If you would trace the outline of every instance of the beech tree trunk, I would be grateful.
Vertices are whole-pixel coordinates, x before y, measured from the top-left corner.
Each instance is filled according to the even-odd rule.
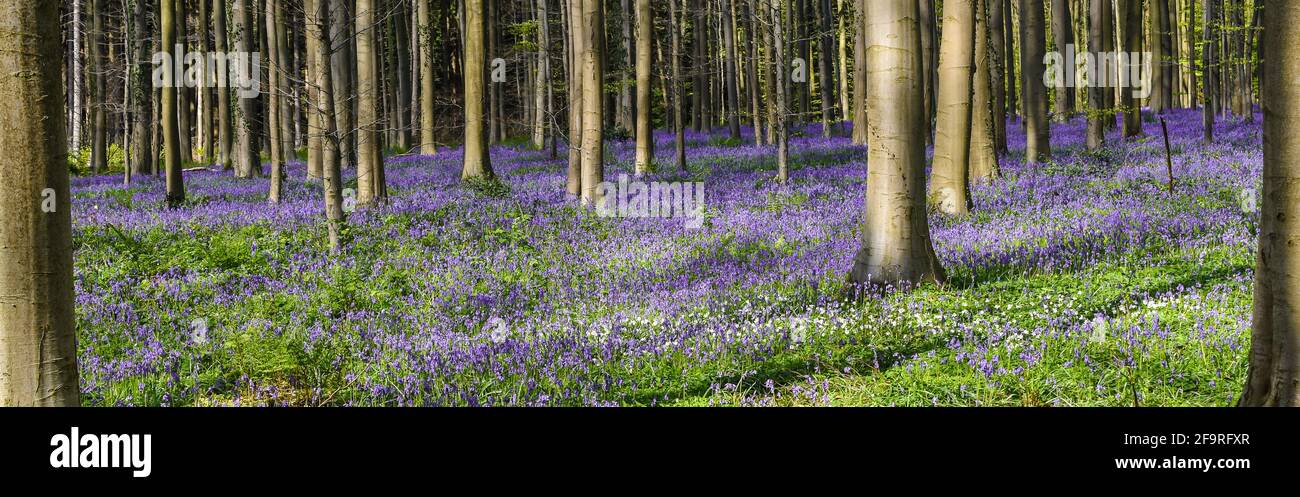
[[[925,162],[924,119],[921,41],[917,2],[909,0],[867,0],[866,18],[870,20],[867,36],[868,97],[869,161],[864,219],[861,225],[861,248],[856,255],[848,279],[851,284],[892,284],[900,282],[944,281],[945,276],[931,244],[925,204]]]
[[[636,121],[636,134],[635,171],[637,175],[643,175],[650,171],[654,155],[654,142],[652,122],[651,56],[654,28],[654,18],[650,0],[636,0]]]
[[[1263,202],[1260,218],[1257,265],[1255,273],[1254,306],[1248,378],[1238,405],[1249,406],[1300,406],[1300,252],[1300,232],[1294,223],[1300,216],[1300,134],[1295,133],[1300,121],[1300,56],[1294,48],[1300,46],[1300,3],[1284,0],[1265,0],[1266,15],[1263,20],[1263,49],[1270,63],[1263,65],[1264,142]]]
[[[1027,137],[1026,162],[1032,164],[1048,158],[1051,154],[1047,88],[1044,83],[1043,77],[1045,69],[1044,58],[1046,52],[1043,4],[1041,0],[1020,0],[1021,77],[1021,84],[1024,95],[1024,126]]]
[[[489,61],[486,49],[487,27],[488,22],[486,0],[465,0],[464,71],[464,144],[462,179],[481,178],[490,179],[494,177],[490,159],[486,113],[487,109],[488,69]]]
[[[972,107],[974,46],[975,28],[974,23],[975,9],[974,0],[949,0],[944,3],[938,84],[938,101],[933,164],[931,172],[930,195],[939,211],[952,216],[968,213],[970,201],[968,193],[972,126]]]
[[[0,187],[0,407],[76,406],[80,404],[73,270],[72,207],[67,160],[66,110],[61,68],[62,38],[58,2],[4,0],[0,6],[0,60],[0,120],[7,124],[0,128]],[[43,210],[46,201],[52,204],[53,212]]]

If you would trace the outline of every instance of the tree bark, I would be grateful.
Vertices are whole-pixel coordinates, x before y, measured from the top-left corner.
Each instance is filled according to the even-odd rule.
[[[284,163],[286,152],[282,150],[285,141],[281,134],[283,128],[279,121],[284,117],[279,109],[283,91],[280,75],[286,69],[282,66],[278,31],[282,30],[282,16],[277,15],[281,8],[279,4],[282,0],[264,0],[265,31],[270,49],[267,87],[268,89],[267,130],[270,135],[270,161],[271,167],[268,200],[272,203],[278,203],[282,197]]]
[[[854,58],[853,97],[854,112],[853,127],[851,138],[852,145],[866,145],[868,141],[867,133],[868,129],[866,104],[867,92],[867,69],[866,62],[867,58],[866,31],[867,25],[866,12],[868,0],[855,0],[855,35]]]
[[[724,42],[724,48],[728,56],[724,62],[725,76],[726,120],[731,140],[739,140],[741,136],[739,117],[738,79],[737,62],[738,56],[735,41],[735,21],[730,0],[722,0],[721,14]]]
[[[420,105],[421,126],[419,146],[421,155],[434,155],[436,151],[436,136],[435,79],[433,26],[430,0],[417,0],[417,17],[419,25],[418,39],[419,47],[421,84]],[[542,25],[541,29],[545,32],[546,28],[545,0],[538,0]],[[542,53],[546,53],[544,44]]]
[[[133,7],[133,14],[136,37],[133,41],[135,53],[132,84],[133,102],[132,106],[133,128],[131,133],[133,154],[129,168],[133,175],[150,174],[154,168],[153,163],[157,156],[152,139],[153,121],[151,117],[153,104],[152,99],[152,65],[146,33],[149,33],[149,23],[144,0],[135,0]]]
[[[604,152],[603,133],[605,100],[603,93],[605,44],[603,0],[580,0],[582,4],[582,17],[584,41],[582,46],[583,58],[583,102],[582,165],[582,188],[581,201],[584,206],[594,206],[603,201],[598,186],[603,180],[603,164]]]
[[[789,114],[787,98],[787,83],[790,77],[790,69],[785,62],[785,47],[786,41],[782,26],[783,22],[781,8],[778,4],[779,0],[768,0],[772,25],[772,49],[771,71],[776,74],[776,85],[775,90],[776,128],[777,162],[778,170],[777,181],[784,185],[788,179],[788,144]]]
[[[685,129],[682,84],[682,65],[681,61],[683,20],[684,12],[678,13],[678,0],[669,0],[670,10],[670,19],[672,62],[671,92],[672,96],[675,157],[677,171],[686,171],[685,140]]]
[[[1143,40],[1142,25],[1142,0],[1119,0],[1123,6],[1124,14],[1123,28],[1124,50],[1130,53],[1141,53]],[[1131,138],[1142,134],[1141,105],[1134,96],[1134,81],[1130,81],[1130,88],[1121,89],[1121,104],[1124,109],[1124,138]],[[1121,69],[1128,71],[1127,67]]]
[[[892,284],[900,282],[944,281],[945,277],[931,244],[925,205],[925,162],[924,119],[921,41],[917,2],[909,0],[868,0],[866,14],[868,85],[872,92],[868,95],[869,159],[866,200],[861,228],[861,247],[855,256],[848,279],[851,284]]]
[[[636,57],[636,134],[635,171],[638,176],[651,171],[654,154],[654,142],[652,122],[651,75],[651,51],[654,29],[654,18],[650,0],[636,0]]]
[[[938,101],[934,153],[929,194],[939,211],[951,215],[962,215],[969,212],[969,181],[972,123],[972,108],[974,44],[974,23],[975,9],[974,0],[949,0],[944,3],[938,84]]]
[[[1073,23],[1068,0],[1051,0],[1051,30],[1053,35],[1056,52],[1066,55],[1067,47],[1074,45]],[[1055,119],[1062,122],[1068,120],[1076,111],[1075,88],[1062,78],[1060,83],[1055,89]],[[1065,64],[1073,64],[1074,60],[1065,60]],[[1079,49],[1075,47],[1073,53],[1078,53]]]
[[[585,78],[582,73],[583,59],[584,34],[582,8],[582,0],[568,0],[569,38],[570,79],[569,86],[569,147],[566,183],[566,193],[576,200],[582,193],[582,155],[583,111],[582,107],[584,99],[583,86]]]
[[[1102,114],[1109,111],[1105,104],[1105,92],[1112,91],[1108,80],[1106,86],[1091,84],[1088,90],[1089,100],[1088,122],[1086,137],[1086,145],[1089,150],[1100,149],[1104,144],[1105,125],[1104,118],[1110,114]],[[1089,50],[1092,54],[1095,61],[1101,61],[1105,52],[1104,25],[1107,20],[1105,14],[1105,4],[1111,0],[1089,0]],[[1088,75],[1090,82],[1096,82],[1098,78],[1106,78],[1102,64],[1098,63],[1093,73]]]
[[[164,71],[161,105],[162,132],[164,149],[166,185],[166,202],[169,207],[177,207],[184,202],[185,194],[182,175],[183,159],[181,153],[177,116],[177,87],[181,82],[174,80],[174,71]],[[162,0],[159,23],[163,50],[175,59],[174,49],[176,40],[175,4],[170,0]]]
[[[997,158],[995,129],[993,120],[994,90],[1001,84],[994,84],[992,75],[997,73],[991,49],[991,36],[989,22],[989,3],[999,3],[998,0],[976,0],[974,43],[974,87],[971,100],[972,119],[969,181],[977,183],[986,183],[997,177],[1000,173]]]
[[[490,179],[494,177],[489,153],[488,132],[486,118],[486,107],[488,80],[487,70],[489,63],[486,45],[488,18],[485,0],[465,0],[465,6],[464,89],[465,129],[462,179],[481,178]]]
[[[1205,93],[1202,111],[1203,139],[1207,143],[1214,142],[1215,112],[1215,89],[1217,84],[1214,78],[1215,73],[1214,69],[1218,63],[1216,59],[1216,46],[1217,34],[1214,27],[1217,22],[1216,5],[1218,0],[1202,0],[1203,10],[1203,89]],[[1127,0],[1131,2],[1138,0]]]
[[[239,104],[239,112],[237,124],[239,147],[236,165],[236,177],[247,178],[261,175],[260,148],[261,141],[256,126],[260,119],[256,99],[237,95]],[[235,34],[236,38],[236,52],[248,54],[258,50],[254,48],[257,41],[253,11],[254,0],[235,0],[232,11],[236,16]],[[251,68],[245,67],[241,71],[249,70]]]
[[[992,97],[991,120],[995,153],[1003,154],[1008,152],[1006,129],[1007,106],[1008,93],[1006,92],[1005,69],[1011,54],[1007,49],[1006,40],[1006,30],[1010,28],[1005,25],[1004,4],[1003,0],[987,0],[986,11],[988,15],[987,22],[989,33],[988,45],[990,60],[989,68]]]
[[[1027,138],[1026,163],[1034,164],[1051,156],[1047,90],[1043,78],[1045,69],[1044,58],[1046,51],[1044,25],[1043,0],[1020,0],[1021,21],[1020,25],[1021,53],[1021,84],[1024,94],[1024,126]]]
[[[1263,199],[1259,231],[1257,266],[1255,273],[1254,308],[1248,378],[1238,405],[1247,406],[1300,406],[1300,253],[1300,233],[1295,224],[1300,215],[1300,139],[1295,130],[1300,124],[1300,55],[1293,48],[1300,45],[1300,3],[1283,0],[1266,0],[1267,15],[1263,19],[1263,49],[1270,63],[1263,65],[1264,145]]]
[[[0,190],[0,406],[76,406],[80,404],[73,270],[72,206],[67,163],[67,139],[61,66],[62,38],[58,21],[60,2],[5,1],[0,8],[0,62],[0,120],[6,123],[0,130],[0,183],[6,186]],[[47,200],[52,203],[52,213],[41,207]]]

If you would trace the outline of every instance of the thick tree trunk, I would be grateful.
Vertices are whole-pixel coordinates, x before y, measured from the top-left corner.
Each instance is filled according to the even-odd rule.
[[[338,135],[334,115],[333,82],[330,52],[331,12],[339,12],[338,4],[343,0],[304,0],[304,7],[308,14],[307,33],[315,40],[313,53],[308,55],[314,59],[319,72],[316,79],[319,85],[319,97],[314,103],[322,128],[318,131],[322,144],[323,202],[326,212],[331,252],[337,253],[341,251],[340,231],[343,218],[341,187],[342,179],[338,146]]]
[[[489,60],[486,45],[488,17],[485,0],[466,0],[465,6],[464,89],[465,128],[462,179],[493,178],[489,149],[486,108]]]
[[[328,0],[331,5],[329,39],[333,41],[327,60],[330,64],[331,83],[334,102],[332,118],[338,131],[337,147],[341,164],[355,165],[354,140],[349,140],[350,132],[355,126],[354,121],[355,115],[352,109],[355,91],[352,87],[353,82],[350,75],[354,74],[353,62],[354,44],[347,20],[353,19],[352,9],[347,2]],[[410,109],[410,87],[409,82],[406,88],[407,105],[402,110]],[[408,138],[411,130],[408,123],[407,132]]]
[[[635,173],[639,176],[651,171],[654,154],[654,142],[652,122],[651,75],[651,51],[654,29],[654,18],[650,0],[636,0],[636,106],[636,134]]]
[[[1006,131],[1007,99],[1005,76],[1005,68],[1011,55],[1007,50],[1005,30],[1010,28],[1005,25],[1004,4],[1003,0],[986,0],[987,23],[989,31],[988,47],[990,59],[989,69],[992,97],[991,120],[995,153],[1003,154],[1008,152]]]
[[[856,255],[848,279],[852,284],[891,284],[902,282],[944,281],[945,277],[931,244],[925,204],[925,144],[922,130],[925,125],[921,75],[924,67],[919,30],[917,3],[910,0],[868,0],[866,17],[869,21],[867,46],[868,85],[872,92],[868,95],[869,159],[866,200],[861,228],[861,248]]]
[[[58,62],[62,49],[58,1],[5,1],[0,10],[0,64],[0,100],[0,120],[7,124],[0,129],[0,183],[6,186],[0,190],[0,406],[78,406],[80,402],[73,272],[72,207],[67,161],[67,142],[62,73]]]
[[[969,212],[969,181],[972,123],[972,107],[975,11],[974,0],[949,0],[944,3],[938,84],[938,100],[934,154],[930,185],[930,195],[939,211],[951,215],[960,215]]]
[[[354,27],[357,50],[357,131],[356,135],[357,159],[357,205],[369,205],[383,198],[385,189],[382,180],[382,154],[378,135],[379,120],[378,85],[377,76],[379,72],[377,65],[379,55],[377,51],[376,36],[377,24],[375,18],[374,0],[357,0]]]
[[[1021,52],[1021,84],[1024,94],[1024,126],[1027,138],[1026,162],[1032,164],[1050,157],[1051,153],[1047,90],[1043,78],[1045,69],[1044,58],[1046,52],[1043,5],[1042,0],[1020,0],[1021,22],[1020,26]]]
[[[1254,308],[1248,378],[1239,404],[1245,406],[1300,406],[1300,253],[1300,233],[1295,224],[1300,214],[1300,136],[1295,131],[1300,121],[1300,55],[1293,48],[1300,45],[1300,3],[1284,0],[1266,0],[1267,15],[1263,19],[1263,50],[1270,62],[1263,66],[1264,142],[1263,204],[1260,219],[1257,265],[1255,275]]]
[[[835,75],[833,65],[833,50],[835,46],[831,6],[831,0],[813,0],[819,2],[817,13],[820,24],[821,35],[818,44],[820,71],[818,82],[821,104],[821,117],[823,126],[822,135],[829,138],[834,130],[835,122],[833,114],[834,100],[834,89]]]
[[[229,88],[216,88],[217,99],[217,131],[216,135],[218,152],[217,160],[221,165],[222,170],[233,170],[233,132],[230,96],[231,92]],[[214,23],[215,49],[222,52],[228,51],[229,47],[227,33],[227,16],[225,8],[218,8],[213,11],[215,18]]]

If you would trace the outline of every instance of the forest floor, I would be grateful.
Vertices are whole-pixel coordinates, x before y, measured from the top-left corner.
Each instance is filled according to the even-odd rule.
[[[381,208],[362,208],[349,217],[343,254],[329,254],[319,184],[305,181],[303,165],[291,164],[283,204],[266,203],[267,179],[241,180],[217,171],[186,173],[187,206],[166,210],[161,179],[148,176],[125,188],[117,175],[73,179],[77,310],[83,402],[92,405],[894,405],[1222,406],[1231,404],[1243,381],[1249,340],[1253,254],[1262,159],[1259,122],[1220,121],[1214,145],[1201,144],[1199,112],[1169,114],[1175,192],[1170,194],[1159,122],[1145,122],[1146,136],[1124,144],[1112,130],[1105,152],[1086,152],[1082,119],[1053,126],[1054,161],[1025,167],[1022,129],[1010,126],[1011,151],[996,182],[972,187],[974,208],[968,216],[931,215],[930,227],[948,282],[843,299],[865,194],[865,150],[844,138],[822,139],[817,124],[794,134],[789,185],[776,184],[774,149],[722,139],[688,132],[689,172],[652,174],[656,181],[703,181],[706,197],[702,227],[683,219],[601,217],[564,197],[564,158],[509,145],[493,148],[492,161],[503,185],[460,183],[460,150],[388,161],[391,201]],[[610,143],[606,179],[631,173],[632,142]],[[672,164],[672,136],[658,133],[658,163]]]

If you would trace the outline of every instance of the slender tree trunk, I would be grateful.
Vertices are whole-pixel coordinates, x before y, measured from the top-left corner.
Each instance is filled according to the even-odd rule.
[[[736,30],[735,21],[731,4],[731,0],[722,0],[721,13],[721,18],[723,30],[724,46],[727,56],[724,62],[725,69],[726,103],[726,119],[731,139],[739,140],[741,136],[739,117],[738,79],[737,62],[738,55],[735,43],[735,34]]]
[[[785,60],[785,49],[786,39],[783,31],[781,7],[778,0],[768,0],[770,7],[772,27],[772,54],[771,69],[776,75],[776,100],[775,104],[776,114],[776,143],[778,148],[777,163],[778,169],[777,182],[784,184],[788,181],[788,143],[789,115],[786,84],[790,77],[790,72]]]
[[[582,193],[582,155],[583,111],[582,107],[584,100],[583,86],[585,78],[583,74],[583,47],[585,42],[582,11],[582,0],[568,0],[569,36],[570,81],[569,86],[569,123],[570,127],[568,163],[566,182],[566,193],[576,200]]]
[[[1122,24],[1123,30],[1124,51],[1131,53],[1141,53],[1143,41],[1142,25],[1142,0],[1120,0],[1124,17]],[[1141,106],[1134,95],[1138,81],[1130,81],[1129,88],[1121,88],[1121,102],[1124,112],[1124,137],[1128,138],[1142,135]],[[1129,71],[1129,67],[1123,67],[1121,71]],[[1131,61],[1135,64],[1141,61]]]
[[[751,121],[753,129],[755,146],[761,146],[763,142],[763,128],[761,98],[761,86],[758,76],[759,57],[758,52],[758,34],[756,30],[758,24],[756,18],[755,0],[745,0],[744,4],[746,24],[744,45],[748,54],[748,60],[746,66],[746,75],[751,111]]]
[[[1203,29],[1203,88],[1205,93],[1202,111],[1203,139],[1207,143],[1214,142],[1215,112],[1215,90],[1214,69],[1218,63],[1216,59],[1216,43],[1217,35],[1214,28],[1217,21],[1216,6],[1217,0],[1202,0],[1204,24]]]
[[[818,45],[820,67],[819,84],[821,104],[822,132],[823,137],[829,138],[832,134],[834,123],[833,111],[834,101],[834,84],[833,51],[835,44],[833,33],[833,27],[831,5],[831,0],[814,0],[820,3],[817,12],[821,33]]]
[[[1108,80],[1105,85],[1092,84],[1088,92],[1090,97],[1086,138],[1087,149],[1093,150],[1101,148],[1104,144],[1105,125],[1102,113],[1108,111],[1105,107],[1105,93],[1111,90]],[[1111,0],[1089,0],[1089,50],[1096,61],[1101,61],[1105,50],[1103,25],[1106,21],[1104,4]],[[1102,64],[1098,64],[1093,73],[1088,75],[1090,82],[1096,83],[1095,78],[1106,78],[1105,69]]]
[[[68,129],[69,146],[72,152],[79,153],[82,145],[81,140],[83,113],[83,101],[82,96],[84,89],[83,81],[82,52],[82,19],[81,0],[73,0],[72,5],[72,32],[70,37],[71,53],[68,74],[71,102]]]
[[[686,171],[685,140],[685,130],[682,85],[682,65],[681,61],[683,18],[686,12],[678,13],[678,0],[669,0],[670,10],[670,22],[672,53],[672,68],[671,89],[673,108],[673,123],[675,140],[674,145],[675,149],[676,167],[678,171]]]
[[[867,133],[868,129],[866,104],[867,96],[867,68],[866,64],[867,56],[867,47],[866,43],[868,26],[866,16],[868,0],[855,0],[855,31],[853,93],[854,110],[853,127],[851,142],[855,145],[866,145],[868,141]]]
[[[103,14],[101,4],[102,0],[89,0],[92,29],[88,36],[90,87],[90,103],[92,119],[91,134],[92,148],[90,162],[90,169],[93,174],[97,174],[108,169],[107,150],[107,125],[105,112],[106,100],[106,77],[107,69],[104,63],[103,49],[104,39]]]
[[[5,1],[0,9],[0,72],[0,97],[6,103],[0,107],[0,117],[6,124],[0,130],[0,183],[6,186],[0,190],[0,400],[0,406],[78,406],[80,401],[73,273],[72,206],[67,163],[67,142],[62,74],[59,60],[62,49],[58,1]]]
[[[228,171],[233,169],[232,151],[233,145],[233,140],[230,92],[229,88],[219,87],[215,89],[217,110],[216,112],[217,122],[216,138],[217,142],[217,160],[221,165],[222,170]],[[227,25],[227,14],[223,3],[222,8],[217,8],[213,10],[214,22],[215,51],[228,52]]]
[[[149,174],[153,168],[153,162],[157,156],[152,139],[153,122],[151,118],[152,106],[152,61],[149,51],[148,37],[144,34],[150,32],[148,18],[145,7],[145,0],[134,0],[133,5],[133,13],[135,38],[130,42],[134,44],[135,56],[132,76],[132,104],[133,128],[131,133],[133,154],[129,169],[133,175]]]
[[[1262,48],[1270,63],[1263,65],[1264,145],[1263,203],[1260,221],[1251,344],[1248,379],[1238,405],[1249,406],[1300,406],[1300,306],[1300,258],[1297,253],[1300,242],[1300,233],[1292,220],[1300,218],[1300,137],[1295,131],[1300,124],[1300,68],[1300,54],[1293,49],[1300,45],[1300,3],[1283,0],[1265,0],[1267,14],[1263,20]]]
[[[868,87],[872,90],[868,96],[869,155],[872,163],[868,170],[867,189],[861,233],[861,247],[855,257],[848,279],[852,284],[890,284],[901,282],[943,281],[945,277],[931,244],[925,205],[925,164],[924,119],[921,41],[917,3],[910,0],[868,0],[866,13],[871,29],[867,30]]]
[[[636,0],[636,57],[636,105],[636,140],[635,171],[638,176],[651,171],[654,154],[654,142],[652,122],[651,67],[651,48],[654,30],[654,18],[650,0]]]
[[[257,133],[256,124],[260,118],[257,114],[256,99],[238,95],[239,111],[237,126],[239,147],[236,165],[236,176],[242,178],[250,178],[261,174],[260,153],[260,138]],[[232,10],[236,17],[235,24],[235,39],[236,51],[242,53],[251,53],[256,51],[253,47],[257,41],[252,13],[254,0],[235,0]],[[241,67],[239,71],[250,71],[249,67]]]
[[[917,20],[920,24],[921,48],[924,67],[921,74],[923,85],[923,99],[925,122],[923,133],[927,143],[934,143],[933,127],[937,114],[938,51],[936,47],[938,35],[937,28],[937,14],[935,0],[918,0],[919,8]],[[869,4],[873,0],[867,0]]]
[[[382,199],[384,190],[382,182],[382,156],[378,134],[379,118],[378,86],[377,76],[379,72],[377,65],[379,58],[376,41],[378,25],[375,18],[374,0],[357,0],[355,26],[357,53],[357,139],[357,204],[368,205]]]
[[[434,46],[433,29],[431,7],[429,3],[433,0],[416,0],[419,29],[418,33],[421,81],[420,106],[421,125],[420,138],[420,153],[426,155],[434,155],[436,151],[436,122],[435,93],[437,89],[435,85]],[[545,0],[537,0],[540,11],[539,17],[544,38],[546,29]],[[542,53],[546,54],[546,43],[542,44]]]
[[[598,185],[603,181],[603,164],[604,154],[603,131],[605,100],[603,93],[605,41],[603,0],[580,0],[582,4],[582,17],[584,41],[582,45],[583,61],[583,81],[582,191],[581,199],[584,206],[594,206],[603,201]]]
[[[996,135],[993,121],[994,89],[1000,85],[993,82],[992,75],[997,73],[997,64],[992,60],[989,3],[1001,3],[997,0],[976,0],[974,42],[974,87],[971,100],[972,118],[970,157],[970,181],[978,183],[986,183],[999,175],[996,146]]]
[[[1032,164],[1050,157],[1051,153],[1047,90],[1042,77],[1045,71],[1044,58],[1046,51],[1044,27],[1044,16],[1042,0],[1020,0],[1021,22],[1020,26],[1021,52],[1021,83],[1024,93],[1024,126],[1027,138],[1026,162]]]
[[[181,82],[174,79],[174,71],[164,71],[161,105],[161,112],[164,153],[166,164],[166,202],[169,207],[177,207],[184,202],[185,194],[182,175],[183,159],[181,152],[177,116],[177,87]],[[161,43],[165,51],[171,54],[173,61],[178,54],[174,53],[176,42],[175,4],[170,0],[162,0],[159,24],[161,31]]]
[[[183,162],[193,160],[194,149],[192,139],[191,90],[185,87],[182,80],[177,89],[178,135]],[[174,0],[175,5],[176,33],[176,43],[180,43],[183,47],[181,58],[189,48],[188,11],[185,0]]]
[[[323,199],[328,223],[328,234],[331,252],[336,253],[341,251],[340,231],[343,217],[341,187],[342,179],[338,148],[338,138],[334,110],[332,66],[330,54],[331,12],[339,12],[338,3],[342,0],[304,0],[304,8],[307,12],[307,34],[316,41],[312,44],[314,51],[309,56],[314,59],[319,72],[316,78],[319,88],[319,98],[313,103],[322,129],[315,131],[320,135],[322,156],[322,173]]]
[[[620,79],[625,81],[629,79],[629,72],[634,72],[639,48],[635,43],[633,0],[620,0],[620,21],[623,50],[623,64]],[[635,88],[623,83],[619,90],[617,107],[618,125],[629,132],[635,133],[637,124],[636,122],[637,110],[635,106]],[[630,75],[635,78],[635,73]]]
[[[988,42],[990,79],[992,104],[990,117],[992,128],[995,153],[1003,154],[1008,152],[1006,130],[1006,113],[1007,97],[1005,79],[1005,68],[1011,55],[1007,50],[1006,43],[1004,7],[1003,0],[986,0],[987,23],[989,32]]]
[[[215,95],[211,88],[204,87],[197,89],[200,136],[202,151],[201,162],[206,167],[214,164],[216,155],[215,135],[216,131],[214,126],[215,120],[213,114],[215,107],[213,100]],[[219,0],[200,0],[199,26],[201,26],[199,39],[202,52],[208,54],[212,53],[213,48],[207,27],[211,19],[211,8],[224,9],[224,4]]]
[[[1053,35],[1056,52],[1063,54],[1067,53],[1067,48],[1074,45],[1073,23],[1068,0],[1051,0],[1051,30]],[[1067,84],[1065,78],[1061,78],[1060,83],[1055,89],[1055,119],[1061,121],[1066,121],[1076,112],[1075,91],[1073,84]],[[1075,62],[1066,57],[1065,64],[1072,64]],[[1074,47],[1073,52],[1077,53],[1079,49]]]
[[[466,61],[464,68],[465,121],[464,153],[462,179],[481,178],[494,178],[490,159],[486,113],[489,55],[486,50],[487,25],[490,21],[487,15],[486,0],[465,0],[465,37],[464,57]]]
[[[972,100],[974,68],[975,9],[974,0],[949,0],[944,3],[938,84],[938,100],[934,156],[931,174],[930,195],[936,203],[939,211],[951,215],[961,215],[969,212],[969,179],[972,124]]]
[[[331,83],[333,98],[333,114],[329,117],[335,121],[335,129],[338,130],[337,153],[342,164],[355,165],[356,156],[352,140],[347,139],[354,126],[355,113],[351,110],[355,92],[352,86],[353,81],[350,75],[354,74],[353,61],[354,57],[353,39],[349,27],[353,14],[348,1],[324,0],[330,2],[331,18],[329,36],[333,43],[327,54],[330,65]],[[401,109],[410,109],[410,88],[409,83],[406,89],[407,105]],[[408,123],[407,130],[408,138],[410,132]]]
[[[1005,73],[1003,79],[1006,86],[1005,92],[1008,116],[1020,116],[1018,103],[1022,96],[1017,90],[1018,81],[1017,74],[1018,61],[1016,45],[1016,26],[1013,13],[1012,0],[1004,0],[1003,14],[1004,18],[1004,28],[1006,53],[1004,69]]]
[[[279,123],[282,118],[280,103],[284,92],[280,76],[285,69],[281,64],[281,58],[278,31],[282,30],[282,16],[278,15],[281,0],[265,0],[265,29],[271,51],[269,55],[268,105],[267,111],[268,121],[267,130],[270,135],[270,159],[271,167],[268,200],[273,203],[279,203],[282,197],[284,161],[285,152],[281,149],[286,141],[280,134],[283,128]]]
[[[538,54],[537,75],[534,88],[534,106],[536,110],[534,115],[532,143],[534,148],[541,149],[545,146],[550,109],[548,104],[550,96],[550,82],[551,78],[549,45],[550,41],[548,14],[546,0],[537,0],[538,36],[539,50]],[[643,85],[638,72],[638,86]],[[648,92],[648,70],[645,84]],[[649,57],[649,50],[647,46],[645,56]]]

